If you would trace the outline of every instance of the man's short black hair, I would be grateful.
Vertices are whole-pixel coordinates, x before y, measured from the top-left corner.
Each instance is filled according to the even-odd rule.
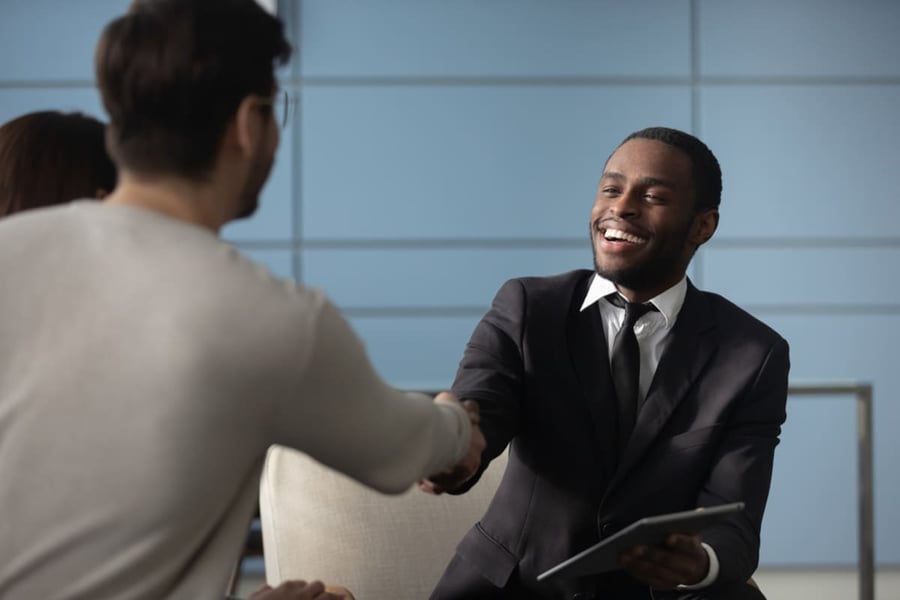
[[[712,151],[700,140],[691,134],[675,129],[663,127],[650,127],[635,132],[626,137],[619,146],[633,139],[645,139],[659,141],[682,151],[688,155],[692,163],[692,175],[696,192],[696,212],[718,208],[721,200],[722,186],[722,178],[720,166]]]

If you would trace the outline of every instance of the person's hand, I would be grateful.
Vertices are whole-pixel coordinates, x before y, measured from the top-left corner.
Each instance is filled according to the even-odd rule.
[[[337,596],[341,600],[355,600],[355,598],[351,592],[346,588],[342,586],[330,585],[326,585],[326,591],[332,594]]]
[[[433,475],[419,482],[418,486],[424,492],[437,495],[456,488],[473,476],[481,466],[481,457],[487,443],[479,426],[480,420],[480,415],[477,403],[471,400],[465,400],[460,403],[468,414],[472,427],[469,450],[459,463],[447,471]],[[447,392],[443,392],[435,398],[435,402],[459,402],[453,394]]]
[[[325,586],[321,581],[313,581],[309,583],[302,580],[293,580],[284,582],[275,588],[264,585],[252,594],[248,600],[353,600],[353,596],[344,588],[336,586]]]
[[[709,572],[709,556],[701,544],[700,535],[672,534],[665,541],[663,545],[655,546],[640,545],[629,549],[620,556],[620,564],[632,577],[661,591],[673,590],[677,585],[693,585],[703,580]]]

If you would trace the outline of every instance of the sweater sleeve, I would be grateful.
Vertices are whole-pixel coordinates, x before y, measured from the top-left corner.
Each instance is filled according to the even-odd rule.
[[[455,465],[468,451],[471,433],[470,421],[464,409],[454,403],[435,403],[426,395],[398,390],[388,385],[375,371],[360,340],[333,304],[323,299],[315,321],[309,357],[302,371],[295,397],[284,398],[276,413],[276,429],[280,443],[293,447],[369,486],[386,493],[401,493],[419,479],[438,473]]]

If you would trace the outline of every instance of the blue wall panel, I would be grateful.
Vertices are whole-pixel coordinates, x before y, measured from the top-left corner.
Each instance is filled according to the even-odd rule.
[[[586,236],[581,248],[475,249],[306,249],[301,254],[303,279],[311,284],[325,288],[339,306],[346,309],[362,307],[474,307],[485,311],[499,287],[508,278],[530,275],[552,274],[579,268],[592,268],[591,250]]]
[[[312,87],[303,97],[302,209],[301,228],[303,238],[370,239],[451,237],[460,238],[583,237],[602,167],[610,151],[631,131],[654,123],[686,128],[690,125],[690,93],[685,86],[655,86],[621,88],[515,86],[501,87],[435,86],[427,87]]]
[[[897,438],[895,429],[900,421],[900,372],[897,368],[896,345],[900,329],[900,314],[783,316],[759,310],[757,315],[785,336],[791,345],[791,380],[801,382],[830,381],[866,381],[874,385],[874,418],[876,559],[882,564],[900,564],[900,516],[897,500],[900,496],[900,479],[896,475]],[[768,509],[766,528],[771,555],[788,564],[834,563],[839,555],[843,565],[855,562],[855,547],[823,548],[815,541],[792,533],[795,521],[824,529],[837,528],[841,533],[818,532],[817,537],[838,536],[847,544],[844,531],[848,526],[856,527],[856,471],[846,466],[856,461],[855,432],[855,410],[835,409],[832,402],[803,397],[789,402],[788,420],[792,423],[786,433],[797,437],[784,447],[804,449],[800,452],[777,453],[778,471],[783,474],[775,484],[773,501]],[[823,479],[811,491],[801,486],[816,473]],[[844,486],[852,488],[852,497],[838,489]],[[853,405],[852,398],[842,398],[849,407]],[[809,501],[804,507],[799,504],[801,498]],[[815,408],[799,408],[801,402]],[[836,503],[834,497],[848,499]]]
[[[788,406],[788,420],[783,430],[782,441],[776,450],[776,461],[769,501],[762,531],[761,564],[767,566],[782,564],[804,565],[827,564],[853,564],[857,555],[857,501],[855,404],[851,398],[833,397],[804,397],[790,398]]]
[[[35,0],[19,1],[4,0],[0,22],[0,81],[31,82],[44,82],[48,80],[73,81],[94,81],[93,56],[102,28],[113,18],[125,12],[131,0]]]
[[[896,220],[900,217],[900,207],[892,190],[900,189],[897,143],[900,133],[900,79],[897,85],[871,86],[707,86],[702,89],[701,132],[722,163],[724,183],[722,219],[718,236],[783,237],[862,237],[897,236]]]
[[[507,77],[539,75],[558,76],[687,76],[690,68],[690,17],[688,0],[646,0],[624,3],[613,0],[571,0],[562,5],[542,0],[459,0],[451,2],[436,0],[304,1],[301,19],[303,46],[301,72],[308,77],[335,76],[500,76]]]
[[[754,305],[784,305],[826,307],[853,305],[873,309],[891,304],[900,313],[900,300],[896,293],[897,281],[895,276],[900,274],[900,245],[893,247],[791,248],[718,247],[714,245],[705,250],[702,263],[704,285],[738,303]]]
[[[107,118],[96,89],[92,87],[54,88],[25,88],[9,87],[0,89],[0,124],[29,112],[44,110],[58,110],[66,112],[81,112],[99,119],[105,122]]]
[[[900,23],[900,4],[894,0],[753,0],[699,0],[699,23],[700,73],[705,76],[788,76],[801,77],[843,76],[854,77],[900,76],[900,37],[896,34]]]
[[[447,389],[452,382],[465,345],[479,319],[476,315],[459,317],[431,317],[427,318],[407,317],[392,318],[372,317],[351,317],[351,324],[365,342],[367,350],[379,374],[394,385],[406,389]]]

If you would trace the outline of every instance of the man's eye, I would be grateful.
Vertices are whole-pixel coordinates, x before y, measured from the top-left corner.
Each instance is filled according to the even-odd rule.
[[[650,202],[659,204],[665,202],[665,199],[663,197],[650,193],[644,195],[645,199]]]
[[[617,188],[607,187],[608,188],[604,188],[600,191],[606,195],[613,195],[618,194],[619,190]]]

